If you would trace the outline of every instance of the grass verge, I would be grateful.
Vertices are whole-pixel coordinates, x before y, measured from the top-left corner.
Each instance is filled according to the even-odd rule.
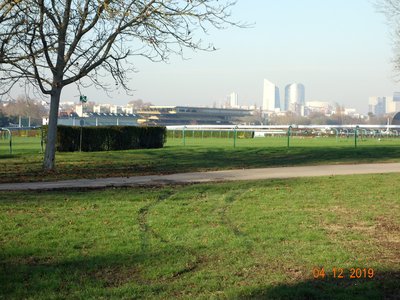
[[[123,176],[134,176],[152,174],[163,174],[241,168],[255,168],[281,166],[352,163],[391,162],[400,161],[400,139],[383,139],[359,140],[359,146],[356,150],[352,139],[342,139],[328,138],[302,139],[294,137],[291,143],[291,148],[287,148],[285,138],[238,139],[236,148],[233,148],[232,139],[197,139],[187,138],[186,146],[182,146],[182,139],[171,139],[163,149],[136,150],[82,153],[57,153],[56,159],[57,169],[52,172],[42,172],[42,160],[43,154],[40,154],[40,140],[32,138],[21,138],[14,141],[15,147],[13,155],[8,155],[3,141],[0,151],[0,163],[2,167],[0,171],[0,182],[15,182],[70,179],[79,178],[93,178]]]
[[[166,299],[170,298],[193,299],[257,298],[280,299],[395,299],[400,293],[400,225],[399,174],[346,176],[180,186],[157,188],[122,189],[52,192],[0,192],[0,298],[143,298]],[[373,268],[374,278],[350,279],[350,268]],[[323,267],[328,277],[313,279],[313,269]],[[335,278],[332,269],[344,268],[344,279]]]

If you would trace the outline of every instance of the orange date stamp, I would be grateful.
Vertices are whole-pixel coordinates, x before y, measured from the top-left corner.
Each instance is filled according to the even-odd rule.
[[[322,267],[314,267],[312,271],[312,276],[313,274],[314,279],[323,279],[328,278],[339,279],[370,279],[374,278],[375,274],[374,269],[372,268],[339,268],[335,267],[327,271]]]

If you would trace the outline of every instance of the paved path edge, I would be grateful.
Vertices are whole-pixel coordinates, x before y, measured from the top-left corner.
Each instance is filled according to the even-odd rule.
[[[55,190],[116,187],[154,186],[181,184],[215,182],[249,180],[276,179],[303,177],[330,176],[344,175],[367,174],[400,173],[400,163],[375,163],[373,164],[352,164],[330,165],[284,167],[249,169],[241,169],[203,172],[181,173],[165,175],[155,175],[128,177],[118,177],[91,179],[81,179],[44,182],[8,183],[0,184],[0,191]]]

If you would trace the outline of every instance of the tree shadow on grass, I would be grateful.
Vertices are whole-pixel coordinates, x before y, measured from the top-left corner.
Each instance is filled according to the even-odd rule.
[[[128,152],[120,151],[102,153],[98,152],[90,154],[93,158],[81,161],[75,161],[76,156],[64,156],[59,160],[58,169],[54,174],[44,173],[38,164],[32,169],[32,163],[25,163],[19,166],[16,161],[8,166],[9,174],[0,175],[0,182],[31,181],[36,181],[62,179],[112,177],[178,173],[211,170],[243,168],[254,168],[325,164],[348,163],[362,163],[399,161],[400,153],[400,146],[367,146],[354,149],[354,147],[295,147],[288,149],[284,147],[249,147],[229,148],[211,147],[195,148],[182,146],[182,148],[171,148],[152,150],[132,150]],[[7,157],[0,154],[0,160]],[[108,163],[101,163],[104,159]],[[115,157],[110,159],[110,155]]]
[[[163,160],[158,164],[152,167],[161,169],[172,168],[172,171],[186,171],[186,169],[194,170],[204,168],[208,168],[212,169],[219,168],[239,168],[243,167],[250,168],[303,165],[310,165],[324,163],[350,163],[371,162],[371,160],[388,161],[400,158],[400,147],[367,147],[356,149],[349,147],[330,148],[322,147],[295,147],[288,149],[284,147],[276,148],[267,148],[244,147],[239,149],[221,148],[196,149],[190,148],[174,149],[174,151],[168,151],[167,160]],[[159,160],[162,152],[150,152],[147,155],[155,160]]]
[[[196,272],[197,268],[188,268],[188,263],[192,259],[190,253],[186,253],[186,257],[182,259],[182,247],[170,247],[143,254],[116,254],[91,257],[81,257],[55,262],[53,258],[21,257],[13,256],[12,261],[0,255],[0,299],[51,298],[127,298],[131,299],[156,297],[169,298],[181,291],[173,289],[174,284],[178,282],[182,275],[189,276],[192,272]],[[400,270],[388,270],[382,271],[376,270],[374,279],[351,279],[347,277],[343,279],[334,279],[331,273],[326,279],[310,279],[290,284],[282,284],[260,288],[252,287],[250,281],[248,287],[240,292],[235,292],[228,297],[236,299],[386,299],[391,300],[400,299]],[[207,297],[207,292],[202,296]]]
[[[0,299],[9,299],[44,298],[48,299],[59,298],[68,298],[73,294],[72,298],[100,298],[119,297],[132,299],[139,298],[142,293],[148,296],[155,295],[168,289],[168,285],[172,283],[182,275],[189,273],[195,269],[197,262],[190,252],[183,252],[181,247],[171,246],[150,251],[145,254],[134,253],[130,255],[126,253],[81,257],[67,258],[57,261],[52,257],[29,257],[25,256],[21,257],[13,255],[11,259],[0,255]]]
[[[328,274],[328,277],[324,279],[311,279],[291,284],[282,284],[270,287],[263,288],[255,290],[248,290],[236,298],[241,299],[321,299],[387,299],[389,300],[400,299],[400,271],[396,270],[390,270],[388,271],[376,271],[376,275],[372,279],[366,278],[354,279],[350,279],[348,274],[344,279],[333,278],[333,274]]]

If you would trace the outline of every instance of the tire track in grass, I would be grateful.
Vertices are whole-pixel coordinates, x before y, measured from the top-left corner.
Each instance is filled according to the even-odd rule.
[[[138,221],[141,235],[140,237],[141,243],[141,249],[143,253],[147,252],[149,243],[148,240],[151,235],[163,243],[168,243],[168,241],[163,238],[156,232],[151,228],[147,221],[147,217],[150,210],[151,209],[162,202],[165,201],[175,195],[175,192],[169,191],[165,191],[164,193],[160,194],[156,200],[150,203],[139,209],[137,220]]]
[[[224,204],[218,209],[218,213],[220,217],[220,223],[227,228],[232,231],[235,236],[240,237],[249,236],[245,232],[240,230],[237,225],[235,225],[233,221],[228,217],[227,213],[230,207],[239,199],[246,193],[244,192],[238,194],[234,192],[230,192],[224,196]]]
[[[220,224],[225,227],[230,231],[231,231],[235,238],[238,243],[245,249],[246,253],[250,253],[254,251],[254,245],[256,242],[253,237],[252,237],[246,232],[240,229],[238,225],[228,216],[229,211],[233,205],[235,205],[236,201],[242,199],[242,196],[246,194],[248,190],[247,189],[239,193],[235,192],[236,191],[231,191],[226,194],[223,199],[223,205],[218,209],[218,213],[220,218]]]
[[[195,270],[201,262],[201,259],[193,249],[185,247],[178,245],[174,245],[171,241],[167,239],[162,236],[151,227],[148,223],[148,217],[151,210],[152,209],[159,204],[166,201],[174,196],[178,192],[174,191],[169,191],[167,190],[158,196],[156,200],[150,203],[139,209],[137,220],[139,224],[140,231],[141,249],[143,254],[149,253],[149,239],[152,237],[164,244],[167,244],[180,250],[178,252],[187,253],[195,259],[193,261],[189,261],[183,268],[174,272],[171,276],[160,278],[161,281],[163,281],[180,278],[180,276]]]

